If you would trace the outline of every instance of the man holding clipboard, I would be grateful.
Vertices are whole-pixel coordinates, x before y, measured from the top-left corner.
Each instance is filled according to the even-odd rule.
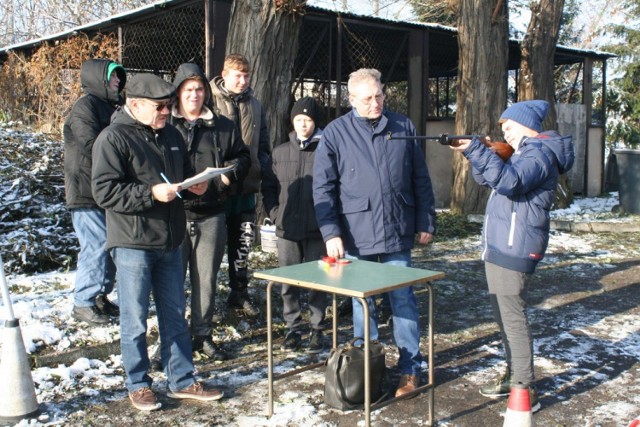
[[[203,353],[212,360],[224,360],[229,357],[212,339],[217,277],[224,254],[227,240],[227,223],[225,207],[231,185],[243,179],[248,173],[251,163],[249,148],[243,143],[240,133],[233,121],[215,113],[211,107],[211,89],[203,72],[197,64],[185,63],[178,68],[174,81],[179,100],[172,110],[170,121],[182,134],[186,150],[199,174],[179,184],[183,189],[202,180],[210,180],[208,189],[200,198],[184,201],[187,218],[187,235],[182,245],[184,275],[189,268],[191,291],[191,328],[193,350]]]
[[[121,321],[120,325],[122,358],[126,376],[125,382],[132,405],[141,411],[153,411],[162,407],[153,390],[146,341],[150,296],[153,291],[161,340],[161,351],[168,387],[167,397],[211,401],[220,399],[224,393],[195,381],[189,330],[185,318],[186,305],[183,284],[182,260],[180,246],[184,239],[186,219],[182,200],[176,197],[181,186],[162,182],[161,173],[177,182],[194,173],[190,159],[185,150],[180,133],[167,122],[175,89],[173,85],[152,74],[136,74],[127,87],[126,107],[114,115],[112,123],[100,133],[93,147],[92,192],[97,204],[106,210],[107,236],[106,247],[117,267]],[[192,185],[184,194],[185,198],[200,196],[207,190],[208,182]]]

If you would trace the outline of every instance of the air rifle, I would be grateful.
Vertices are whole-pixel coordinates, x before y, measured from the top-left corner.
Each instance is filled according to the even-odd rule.
[[[479,139],[486,146],[496,153],[499,157],[506,161],[510,158],[514,151],[512,147],[508,143],[500,141],[491,142],[481,135],[449,135],[445,133],[435,136],[418,136],[392,135],[390,131],[387,135],[387,139],[392,140],[397,139],[430,140],[437,141],[443,145],[456,146],[457,144],[455,141],[463,139],[472,139],[475,137]]]

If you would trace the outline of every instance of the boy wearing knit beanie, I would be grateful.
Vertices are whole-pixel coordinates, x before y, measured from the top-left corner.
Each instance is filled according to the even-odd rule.
[[[289,135],[289,140],[274,149],[263,175],[261,191],[266,212],[276,226],[278,260],[280,267],[321,259],[325,252],[325,245],[316,222],[312,193],[313,162],[316,148],[322,135],[322,131],[318,126],[323,111],[313,98],[305,97],[295,103],[291,112],[291,119],[294,129]],[[283,305],[283,315],[287,324],[288,332],[282,346],[282,350],[295,351],[302,345],[300,291],[299,287],[283,284],[281,290]],[[326,293],[315,291],[308,291],[311,331],[307,348],[307,353],[319,353],[324,349],[323,332],[327,297]]]
[[[540,408],[534,383],[533,352],[533,342],[527,317],[524,296],[531,277],[538,263],[544,257],[549,237],[549,212],[553,203],[559,176],[571,169],[574,161],[574,151],[571,136],[562,136],[554,130],[543,132],[542,126],[549,106],[544,100],[531,100],[513,104],[503,112],[499,120],[506,141],[516,152],[505,162],[478,139],[460,141],[459,145],[451,148],[462,153],[472,164],[474,178],[478,184],[489,187],[492,191],[487,205],[482,236],[482,258],[484,262],[491,306],[502,337],[506,359],[506,370],[493,383],[482,386],[479,393],[491,398],[509,395],[513,384],[528,386],[532,413]]]

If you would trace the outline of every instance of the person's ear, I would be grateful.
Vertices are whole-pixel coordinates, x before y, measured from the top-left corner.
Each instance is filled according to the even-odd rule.
[[[131,101],[130,105],[131,109],[135,111],[136,112],[140,109],[139,105],[140,105],[141,100],[137,98],[132,98]]]

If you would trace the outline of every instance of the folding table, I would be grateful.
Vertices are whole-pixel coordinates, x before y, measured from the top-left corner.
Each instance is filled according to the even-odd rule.
[[[273,416],[273,381],[321,366],[322,362],[313,364],[289,371],[274,378],[273,373],[273,352],[271,292],[274,284],[287,284],[307,289],[326,292],[333,295],[333,348],[337,348],[337,295],[359,298],[364,310],[364,348],[366,357],[364,370],[365,384],[365,398],[364,407],[366,426],[370,426],[370,410],[385,406],[398,400],[414,396],[424,390],[429,390],[429,402],[428,425],[433,426],[434,408],[434,358],[433,345],[434,341],[433,296],[433,288],[430,282],[445,277],[444,273],[435,271],[379,263],[360,260],[352,260],[347,264],[329,264],[316,261],[254,272],[254,278],[269,280],[266,294],[267,308],[268,382],[268,416]],[[425,284],[428,290],[428,351],[429,381],[410,393],[398,398],[394,398],[372,405],[370,398],[369,355],[370,331],[369,308],[365,298],[408,286]]]

